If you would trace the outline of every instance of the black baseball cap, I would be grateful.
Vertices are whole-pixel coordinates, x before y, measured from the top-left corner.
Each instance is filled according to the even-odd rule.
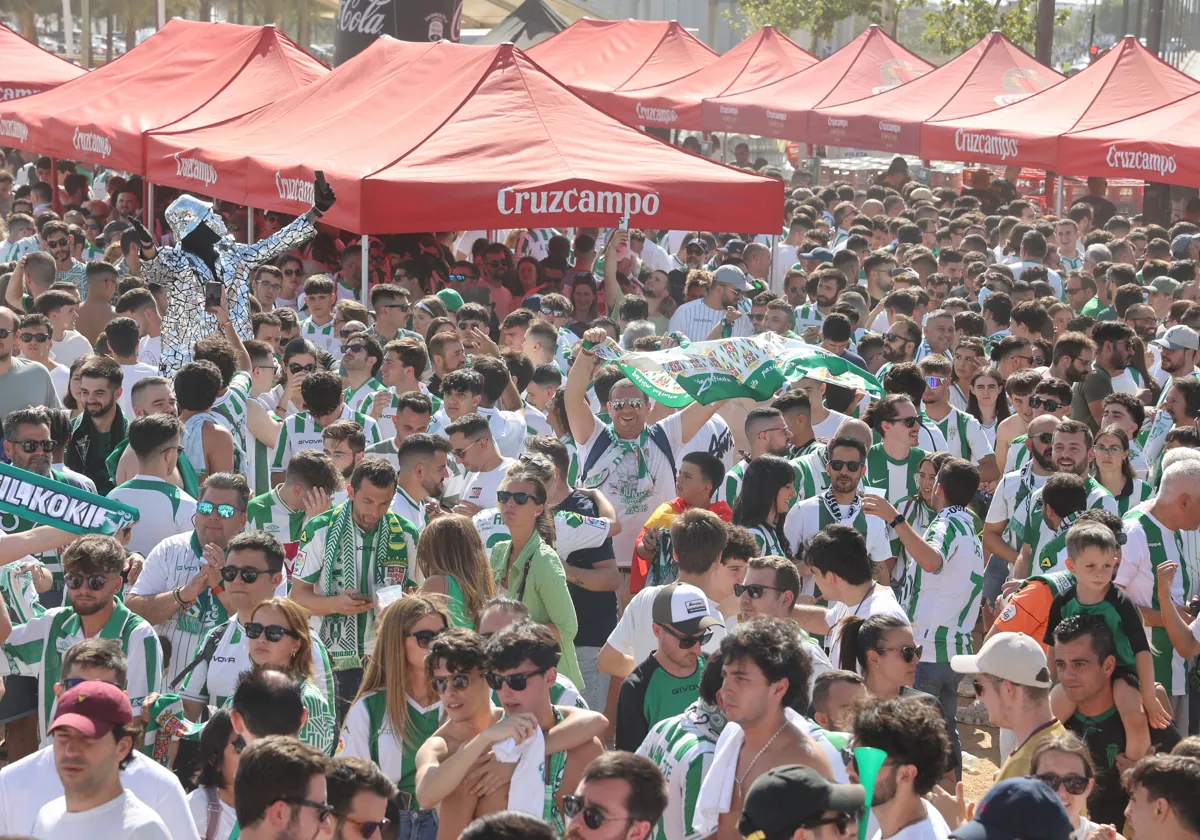
[[[1074,831],[1064,806],[1054,791],[1040,779],[1029,777],[1017,777],[1000,781],[987,792],[977,805],[974,818],[949,835],[957,840],[1069,840]]]
[[[770,840],[790,836],[798,827],[821,816],[827,811],[850,814],[855,814],[863,808],[865,801],[865,789],[859,784],[834,784],[809,767],[800,765],[784,765],[769,770],[757,778],[746,795],[738,825],[739,832],[748,840]]]

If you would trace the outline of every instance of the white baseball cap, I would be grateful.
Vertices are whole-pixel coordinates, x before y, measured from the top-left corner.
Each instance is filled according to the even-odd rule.
[[[660,588],[652,601],[652,619],[654,623],[669,626],[685,635],[696,635],[706,628],[721,623],[710,614],[709,599],[701,589],[691,584],[676,582]]]
[[[1151,342],[1154,345],[1167,350],[1187,349],[1200,350],[1200,334],[1186,325],[1180,324],[1167,329],[1162,337]]]
[[[1016,684],[1040,688],[1050,688],[1052,684],[1045,654],[1041,646],[1031,636],[1015,632],[999,632],[986,642],[976,655],[952,655],[950,663],[953,671],[965,674],[984,674],[1001,678]]]

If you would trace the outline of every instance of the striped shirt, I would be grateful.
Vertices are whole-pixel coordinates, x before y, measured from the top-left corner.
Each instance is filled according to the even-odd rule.
[[[285,569],[290,582],[306,518],[306,511],[302,508],[293,510],[283,500],[279,492],[283,485],[279,485],[268,492],[252,498],[247,507],[247,530],[261,530],[274,536],[283,544],[285,555]]]
[[[939,511],[922,538],[937,551],[941,559],[941,567],[935,573],[926,573],[917,562],[910,562],[906,571],[902,601],[912,625],[917,644],[924,646],[921,662],[949,663],[951,655],[972,653],[972,633],[980,610],[985,564],[981,542],[975,528],[975,521],[964,507],[952,506]]]
[[[715,752],[716,741],[711,738],[712,730],[706,731],[696,724],[696,715],[701,714],[698,701],[682,714],[663,719],[653,726],[637,750],[637,754],[647,757],[657,765],[666,780],[668,791],[667,808],[653,829],[650,840],[699,840],[706,835],[695,827],[695,815],[701,784],[708,772]]]
[[[346,388],[344,392],[344,401],[353,411],[368,415],[372,407],[375,394],[388,389],[378,380],[372,377],[367,379],[364,383],[356,388]]]
[[[305,410],[286,418],[283,422],[275,446],[271,469],[276,472],[284,471],[293,454],[304,449],[323,451],[322,436],[324,427]],[[359,412],[353,411],[348,404],[343,403],[343,408],[339,419],[356,421],[364,430],[368,446],[380,442],[378,427],[374,420]]]
[[[668,330],[681,332],[694,342],[704,341],[715,326],[725,318],[726,313],[724,309],[717,310],[710,307],[703,299],[686,302],[677,308],[669,321]],[[747,317],[736,319],[732,328],[732,337],[752,336],[753,329]]]
[[[416,772],[415,763],[416,752],[438,728],[443,712],[440,700],[435,700],[429,707],[422,707],[410,696],[406,696],[409,733],[398,733],[387,710],[387,694],[381,691],[373,691],[360,696],[349,709],[337,744],[336,755],[340,757],[357,757],[370,760],[404,793],[415,795]]]
[[[8,611],[11,621],[15,624],[21,624],[29,621],[45,612],[41,604],[34,584],[32,571],[17,572],[22,563],[18,562],[0,566],[0,594]]]
[[[128,505],[140,511],[141,516],[132,528],[132,536],[128,545],[129,550],[146,556],[163,540],[176,535],[190,532],[192,528],[192,518],[196,511],[196,500],[173,484],[160,478],[138,473],[133,478],[110,491],[107,497]]]
[[[234,374],[230,384],[214,404],[211,411],[218,421],[230,431],[238,448],[243,455],[242,472],[251,480],[252,490],[257,491],[255,480],[257,473],[257,456],[262,447],[247,427],[247,404],[250,399],[251,377],[248,372],[239,371]]]
[[[977,418],[952,406],[950,412],[940,421],[933,421],[945,439],[948,451],[955,457],[964,459],[977,466],[983,458],[993,454],[993,449]]]
[[[332,316],[326,325],[316,325],[311,317],[300,321],[299,337],[310,341],[319,348],[335,356],[341,356],[341,341],[334,331],[334,320]]]

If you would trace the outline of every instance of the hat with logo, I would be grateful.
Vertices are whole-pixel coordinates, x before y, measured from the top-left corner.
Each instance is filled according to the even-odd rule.
[[[106,682],[98,681],[85,681],[68,690],[59,697],[54,718],[49,728],[50,732],[62,727],[76,729],[88,738],[97,738],[108,734],[118,725],[128,725],[133,719],[131,705],[127,695],[121,688]]]
[[[1156,278],[1148,284],[1148,288],[1158,293],[1170,295],[1174,294],[1181,284],[1172,278],[1164,275]]]
[[[719,249],[720,253],[728,255],[742,255],[745,249],[746,244],[743,240],[735,238],[727,241],[723,247]]]
[[[441,300],[449,312],[457,312],[464,302],[461,295],[457,291],[448,288],[440,290],[436,293],[436,297]]]
[[[1171,254],[1174,259],[1187,259],[1189,246],[1200,241],[1200,234],[1188,234],[1184,233],[1176,236],[1171,242]]]
[[[822,262],[831,262],[834,258],[833,252],[827,248],[818,247],[800,254],[799,258],[803,260],[814,260]]]
[[[985,794],[976,807],[974,818],[948,836],[959,840],[1069,840],[1074,830],[1063,804],[1054,791],[1040,779],[1029,777],[1016,777],[1000,781]]]
[[[1001,678],[1016,684],[1041,688],[1051,688],[1051,681],[1045,654],[1041,646],[1030,636],[1016,632],[999,632],[986,642],[975,655],[955,655],[951,657],[951,668],[956,672],[966,674],[984,674]]]
[[[739,267],[735,265],[723,265],[714,272],[713,278],[714,282],[729,285],[738,290],[744,292],[752,291],[754,287],[748,280],[744,271]]]
[[[1162,338],[1152,340],[1152,344],[1163,349],[1170,350],[1187,349],[1200,350],[1200,334],[1188,326],[1180,324],[1167,329]]]
[[[668,626],[685,635],[695,635],[707,628],[720,623],[710,612],[708,598],[702,590],[691,584],[676,582],[662,587],[655,595],[652,605],[652,621],[657,624]]]
[[[785,765],[770,769],[755,780],[745,797],[737,830],[748,840],[774,840],[791,836],[797,828],[819,818],[828,811],[853,815],[864,807],[866,790],[859,784],[837,784],[830,782],[813,769],[802,765]]]

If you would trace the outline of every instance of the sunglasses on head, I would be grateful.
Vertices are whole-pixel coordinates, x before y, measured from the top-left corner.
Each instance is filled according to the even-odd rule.
[[[739,597],[743,594],[748,594],[753,601],[761,598],[765,590],[784,591],[777,587],[761,584],[750,584],[746,585],[740,584],[734,584],[734,594]]]
[[[1063,407],[1065,404],[1054,399],[1044,397],[1034,396],[1029,399],[1029,405],[1033,408],[1041,408],[1050,413],[1054,412]]]
[[[308,373],[310,374],[316,371],[317,367],[316,363],[311,363],[303,365],[294,362],[289,364],[288,369],[293,374]]]
[[[529,678],[545,674],[548,669],[543,668],[529,673],[504,676],[493,672],[488,672],[485,676],[486,682],[493,691],[498,691],[506,684],[514,691],[522,691],[526,689]]]
[[[39,344],[44,344],[52,338],[48,334],[40,333],[20,333],[19,336],[20,340],[24,343],[28,343],[35,342]]]
[[[1039,779],[1056,792],[1061,784],[1070,795],[1081,795],[1086,791],[1089,781],[1088,777],[1077,774],[1070,774],[1062,776],[1052,773],[1041,773],[1032,777]]]
[[[606,822],[610,821],[623,822],[635,821],[633,817],[616,818],[605,815],[600,808],[594,805],[586,805],[582,797],[574,795],[563,796],[562,810],[567,818],[572,819],[576,816],[582,814],[585,825],[592,830],[597,830]]]
[[[109,580],[108,576],[101,574],[95,574],[87,576],[80,574],[74,574],[64,576],[64,582],[67,589],[76,590],[82,589],[86,582],[87,588],[93,591],[100,591],[108,584]]]
[[[69,690],[87,681],[95,681],[80,677],[75,677],[71,678],[65,678],[60,681],[64,691]],[[106,681],[100,681],[118,688],[124,691],[125,686],[112,682]]]
[[[464,691],[469,687],[471,680],[470,675],[460,673],[454,675],[448,679],[444,677],[435,677],[431,679],[430,684],[436,694],[442,695],[451,687],[459,691]]]
[[[942,384],[947,380],[942,377],[930,376],[925,378],[926,386],[931,389],[935,389],[940,388]]]
[[[29,454],[33,454],[39,450],[44,453],[48,454],[52,453],[55,447],[55,442],[52,440],[26,440],[22,441],[10,441],[15,446],[19,446],[24,453]]]
[[[520,455],[518,459],[521,463],[525,463],[534,465],[547,470],[553,466],[551,462],[541,455],[525,452]]]
[[[268,571],[261,570],[250,567],[240,567],[228,565],[220,569],[220,574],[223,580],[228,583],[232,582],[240,576],[242,581],[247,584],[251,584],[255,583],[259,576],[269,574]]]
[[[405,634],[407,638],[414,638],[421,649],[427,649],[435,638],[442,634],[443,630],[429,630],[427,629]]]
[[[518,505],[523,506],[531,502],[539,503],[533,495],[529,493],[521,491],[514,492],[501,490],[496,492],[497,501],[501,504],[505,504],[512,500]]]
[[[299,633],[287,627],[279,625],[264,625],[258,622],[247,622],[244,627],[246,635],[249,639],[257,639],[265,633],[268,642],[279,642],[285,635],[297,640],[301,638]]]
[[[923,651],[923,645],[915,645],[911,646],[891,647],[877,648],[880,653],[892,651],[898,652],[906,663],[911,663],[919,659]]]
[[[671,628],[665,625],[660,625],[666,633],[674,638],[677,642],[680,649],[685,650],[692,648],[698,644],[703,645],[708,643],[711,639],[713,632],[711,628],[704,630],[701,634],[689,636],[680,634]]]
[[[376,821],[361,821],[355,820],[347,816],[342,816],[338,818],[344,822],[355,826],[358,830],[358,834],[365,840],[369,840],[377,834],[385,832],[391,825],[391,820],[386,818]]]
[[[236,515],[237,510],[233,505],[223,504],[214,505],[212,502],[199,502],[196,507],[197,513],[204,516],[212,516],[215,510],[217,516],[222,519],[231,519]]]
[[[621,411],[626,408],[630,408],[634,410],[640,410],[646,405],[646,401],[641,398],[614,399],[609,403],[614,411]]]
[[[830,467],[836,472],[845,470],[851,473],[857,473],[863,468],[863,461],[846,461],[834,459],[828,462]]]
[[[902,423],[905,427],[910,429],[916,427],[919,422],[919,418],[915,417],[910,417],[906,418],[897,418],[887,422]]]

